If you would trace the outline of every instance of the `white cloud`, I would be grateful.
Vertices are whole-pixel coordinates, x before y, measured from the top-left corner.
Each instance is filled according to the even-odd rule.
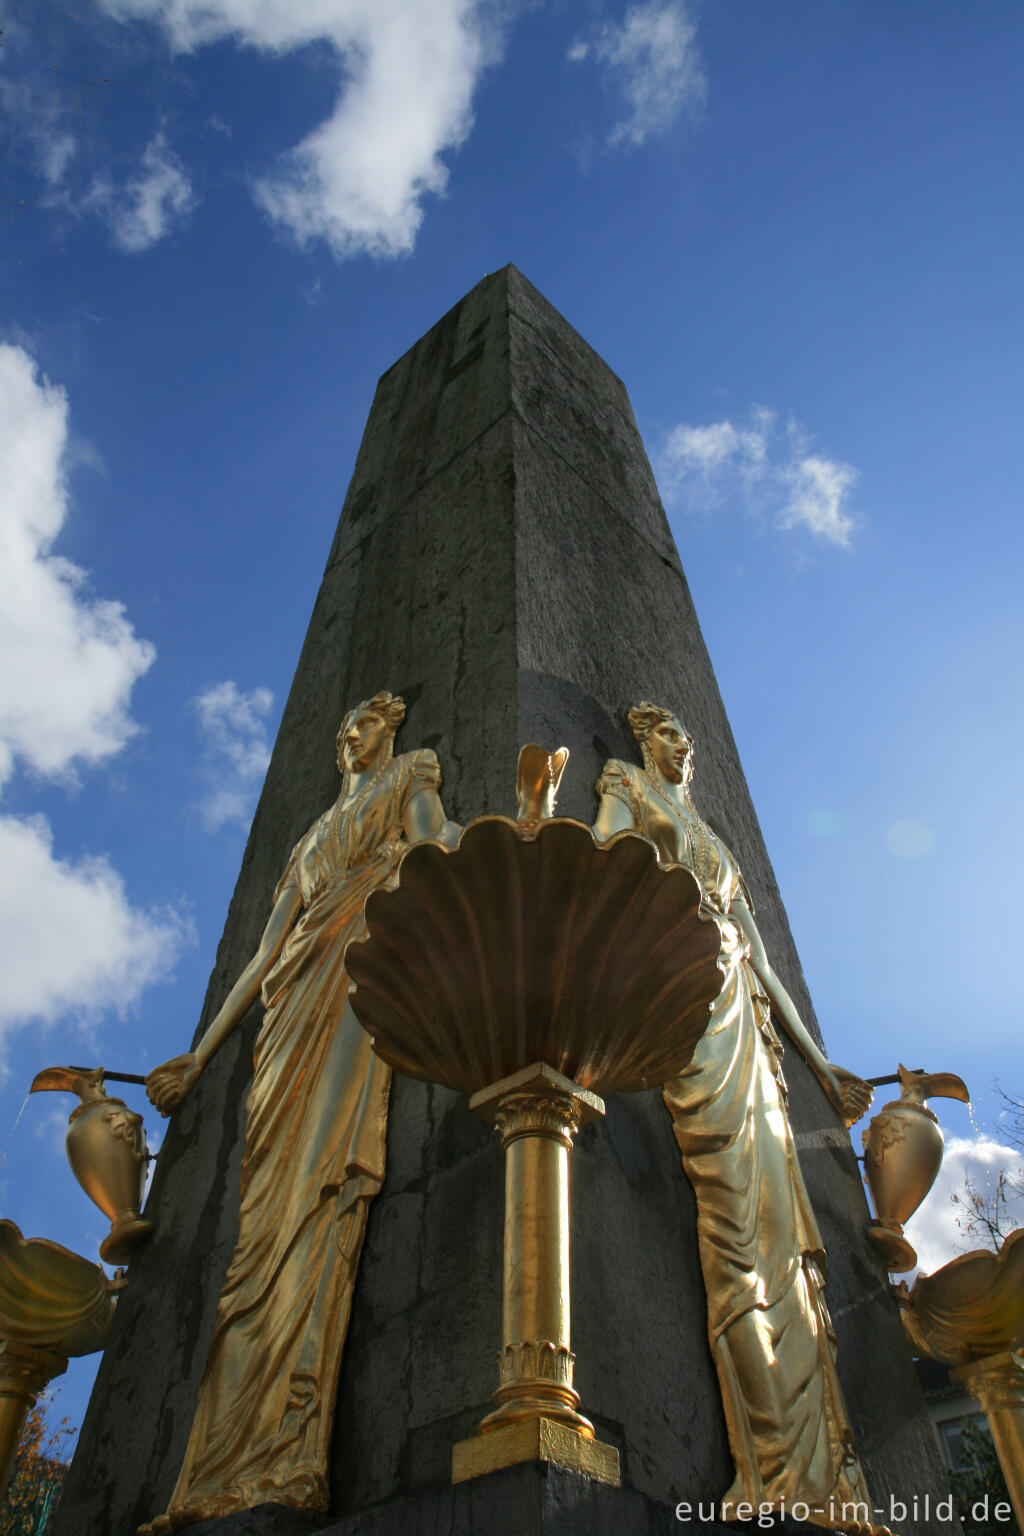
[[[0,78],[0,109],[14,138],[26,147],[29,159],[50,189],[56,187],[62,182],[77,151],[77,142],[64,121],[66,116],[60,97],[42,87],[38,79],[29,78],[17,80]],[[24,51],[25,40],[23,35],[19,40]]]
[[[779,515],[779,525],[784,528],[803,526],[813,534],[835,544],[846,546],[853,526],[851,518],[843,511],[844,503],[857,478],[852,466],[823,458],[815,454],[806,454],[785,467],[784,475],[788,493],[785,504]]]
[[[1021,1166],[1021,1151],[989,1137],[969,1138],[951,1137],[946,1144],[943,1163],[936,1183],[920,1209],[906,1225],[906,1235],[917,1251],[921,1271],[931,1273],[963,1252],[986,1245],[980,1237],[968,1237],[964,1234],[962,1208],[953,1203],[952,1194],[963,1195],[965,1172],[982,1195],[993,1196],[1000,1169],[1019,1170]],[[1008,1217],[1012,1225],[1024,1225],[1024,1195],[1011,1193]]]
[[[0,509],[0,565],[5,573],[0,598],[0,786],[9,777],[18,759],[46,778],[72,777],[76,763],[98,764],[121,750],[137,729],[128,712],[131,688],[153,663],[155,648],[137,636],[120,603],[95,598],[89,591],[85,571],[51,551],[67,515],[67,490],[63,468],[68,442],[68,408],[64,390],[38,375],[34,362],[21,347],[0,344],[0,463],[4,464],[5,494]]]
[[[186,222],[195,202],[191,183],[184,165],[168,144],[164,134],[159,131],[144,149],[137,171],[119,184],[106,177],[95,178],[88,193],[74,211],[99,213],[107,220],[115,243],[124,253],[133,254],[145,251]]]
[[[0,507],[0,657],[0,787],[20,762],[44,778],[74,780],[76,766],[101,763],[122,749],[137,729],[129,714],[131,687],[153,662],[154,647],[137,637],[120,604],[91,597],[84,571],[51,551],[68,513],[64,470],[68,438],[68,406],[64,391],[39,375],[32,359],[22,348],[0,344],[0,460],[5,470],[5,494]],[[69,1008],[86,1015],[111,1006],[121,1011],[134,1004],[144,987],[168,973],[189,928],[175,913],[145,913],[132,907],[119,876],[104,858],[85,858],[74,864],[54,857],[51,828],[43,817],[0,816],[0,930],[4,943],[0,997],[0,1030],[33,1018],[48,1022]]]
[[[44,182],[43,206],[58,209],[76,218],[95,214],[108,224],[115,244],[129,255],[144,251],[181,226],[196,203],[188,173],[162,131],[157,131],[127,174],[101,174],[87,180],[78,141],[91,142],[79,106],[71,105],[77,94],[54,89],[38,77],[14,81],[0,77],[0,116],[9,135]],[[38,46],[23,29],[19,50],[26,55]]]
[[[496,7],[474,0],[312,0],[299,5],[293,0],[105,0],[106,9],[121,20],[148,20],[163,27],[175,49],[186,52],[225,39],[272,53],[286,53],[321,41],[334,51],[343,83],[333,112],[254,184],[254,195],[265,212],[304,246],[322,238],[338,259],[360,252],[393,257],[411,252],[423,215],[423,198],[444,192],[449,175],[441,154],[459,146],[471,130],[471,98],[482,70],[497,54]]]
[[[745,426],[726,420],[703,426],[678,425],[669,432],[654,465],[666,502],[690,510],[710,510],[737,496],[753,510],[772,513],[776,526],[783,529],[803,528],[822,541],[848,548],[856,524],[847,504],[858,474],[852,466],[812,451],[810,436],[800,424],[791,420],[782,431],[775,413],[763,407],[754,407]]]
[[[608,133],[608,143],[614,147],[623,144],[637,146],[653,135],[667,131],[684,111],[694,117],[704,105],[707,86],[696,38],[696,25],[690,20],[684,0],[655,0],[629,8],[621,25],[605,25],[593,41],[577,40],[567,54],[571,63],[593,58],[601,65],[614,90],[625,101],[626,113]]]
[[[191,702],[197,714],[204,743],[205,770],[212,785],[200,806],[207,829],[214,830],[230,822],[236,822],[247,829],[250,824],[255,798],[269,762],[270,752],[266,737],[265,718],[273,703],[271,691],[261,687],[248,692],[241,692],[231,680],[209,686]]]
[[[192,940],[190,923],[172,911],[145,913],[131,906],[120,877],[104,858],[83,858],[75,864],[54,858],[51,829],[43,817],[0,816],[0,927],[6,950],[0,994],[0,1029],[35,1019],[48,1024],[67,1011],[88,1014],[112,1007],[122,1014],[136,1004],[144,988],[168,975],[183,944]]]

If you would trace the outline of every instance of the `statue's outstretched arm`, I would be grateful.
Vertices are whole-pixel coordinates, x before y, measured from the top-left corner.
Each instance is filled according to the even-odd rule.
[[[193,1052],[184,1053],[153,1069],[146,1078],[146,1090],[150,1099],[163,1116],[169,1115],[186,1097],[206,1064],[243,1017],[258,995],[264,978],[278,958],[288,933],[296,920],[302,904],[297,884],[291,879],[281,893],[272,911],[256,953],[232,988],[223,1004]]]
[[[829,1062],[808,1032],[789,994],[771,967],[753,916],[745,901],[740,898],[732,902],[728,914],[748,939],[750,964],[764,987],[771,1004],[773,1016],[779,1020],[818,1078],[831,1102],[848,1127],[860,1118],[869,1107],[873,1093],[871,1086],[855,1074]]]

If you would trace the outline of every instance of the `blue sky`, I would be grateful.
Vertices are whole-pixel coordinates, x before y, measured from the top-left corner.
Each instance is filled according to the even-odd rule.
[[[478,279],[511,260],[625,380],[665,500],[832,1058],[869,1076],[898,1061],[967,1080],[983,1141],[959,1105],[936,1104],[951,1140],[945,1182],[917,1229],[923,1259],[934,1265],[953,1255],[948,1187],[1008,1159],[993,1080],[1024,1093],[1017,964],[1021,862],[1022,9],[1011,1],[971,4],[655,0],[103,0],[15,7],[0,17],[0,998],[2,1126],[13,1127],[31,1078],[42,1066],[81,1061],[141,1072],[189,1044],[246,838],[246,831],[378,376]],[[31,1100],[14,1132],[3,1131],[2,1213],[92,1257],[105,1227],[63,1163],[63,1129],[72,1101],[44,1094]],[[88,1363],[73,1368],[62,1401],[74,1417],[84,1412]]]

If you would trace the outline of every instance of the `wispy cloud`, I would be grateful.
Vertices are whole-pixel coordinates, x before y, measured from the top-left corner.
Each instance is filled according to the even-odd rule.
[[[852,466],[814,451],[812,437],[800,423],[791,420],[781,428],[776,413],[756,406],[742,425],[726,419],[704,426],[678,425],[668,433],[654,464],[666,503],[687,510],[710,510],[737,499],[752,510],[770,514],[780,529],[802,528],[824,542],[848,548],[857,522],[848,505],[858,474]]]
[[[136,634],[120,603],[93,597],[84,571],[52,551],[67,516],[66,467],[69,411],[65,391],[41,376],[31,356],[23,348],[0,344],[0,460],[5,470],[5,494],[0,507],[0,654],[0,787],[21,765],[43,778],[73,782],[82,767],[101,764],[120,752],[138,729],[130,714],[131,689],[154,661],[154,648]],[[4,983],[0,993],[0,1030],[33,1018],[48,1022],[72,1006],[78,1013],[130,1007],[146,986],[167,974],[190,931],[188,922],[173,912],[146,912],[132,905],[118,872],[101,856],[68,861],[54,854],[52,831],[43,816],[1,815],[0,820],[0,932],[5,938]]]
[[[48,190],[60,187],[78,150],[61,98],[42,88],[37,80],[0,78],[0,109],[7,131],[24,152],[28,161],[42,178]]]
[[[624,106],[625,114],[617,119],[606,137],[610,146],[639,146],[652,136],[668,131],[681,115],[698,116],[706,101],[707,83],[696,39],[696,27],[683,0],[653,0],[630,7],[620,25],[605,25],[591,38],[576,39],[567,56],[571,62],[595,61],[601,69],[608,86]]]
[[[9,155],[34,172],[42,181],[41,206],[75,218],[96,217],[106,222],[115,245],[129,255],[145,251],[182,226],[197,202],[188,171],[160,127],[141,150],[119,153],[101,174],[92,169],[106,136],[97,130],[96,105],[111,83],[106,75],[82,81],[74,67],[66,69],[48,57],[47,67],[30,71],[15,79],[0,74],[0,135],[6,138]],[[45,45],[25,17],[18,15],[12,20],[19,58],[38,57]],[[209,120],[229,133],[219,119]]]
[[[182,226],[188,219],[196,200],[188,173],[181,159],[171,148],[163,132],[158,132],[143,150],[137,169],[119,181],[104,176],[95,178],[85,196],[78,204],[67,203],[77,213],[94,212],[105,218],[115,244],[127,254],[136,254],[147,250]]]
[[[248,829],[256,797],[269,762],[270,752],[267,740],[265,719],[273,703],[271,691],[261,687],[245,693],[231,680],[209,686],[190,702],[197,715],[203,740],[204,771],[210,782],[210,788],[200,804],[204,823],[209,830],[216,830],[232,821]]]
[[[104,0],[106,9],[121,21],[142,20],[158,24],[178,51],[191,51],[224,39],[279,55],[320,42],[334,50],[340,91],[332,113],[252,184],[255,198],[268,217],[304,246],[323,239],[338,260],[361,252],[392,257],[410,253],[422,220],[424,199],[444,193],[450,173],[442,155],[462,144],[472,127],[471,99],[482,71],[499,53],[500,32],[495,19],[502,8],[474,0],[320,0],[314,6],[289,0]]]

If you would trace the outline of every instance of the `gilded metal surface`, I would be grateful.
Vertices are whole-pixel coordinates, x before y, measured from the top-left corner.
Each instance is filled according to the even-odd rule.
[[[895,1291],[907,1335],[915,1349],[932,1358],[955,1365],[1024,1347],[1024,1229],[1017,1229],[1006,1238],[998,1254],[980,1249],[958,1256],[931,1275],[919,1274],[910,1289],[903,1281]]]
[[[1024,1525],[1024,1345],[1024,1228],[1008,1234],[998,1254],[979,1249],[959,1256],[931,1275],[918,1275],[911,1289],[903,1281],[895,1291],[907,1337],[917,1352],[957,1367],[950,1375],[978,1399],[987,1417],[1021,1529]]]
[[[123,1264],[152,1230],[152,1224],[140,1215],[146,1175],[146,1147],[142,1117],[129,1109],[120,1098],[108,1098],[103,1085],[103,1068],[85,1070],[67,1067],[56,1067],[43,1070],[34,1077],[30,1092],[52,1090],[76,1093],[81,1101],[71,1113],[66,1140],[66,1151],[71,1168],[82,1188],[112,1223],[111,1230],[100,1246],[100,1256],[110,1264]]]
[[[30,1409],[51,1380],[65,1371],[68,1363],[67,1358],[0,1337],[0,1503],[3,1499],[13,1465],[21,1432]]]
[[[568,748],[559,748],[551,752],[535,743],[531,743],[522,747],[519,754],[517,776],[517,820],[523,828],[532,828],[542,820],[549,819],[554,815],[558,787],[569,756]]]
[[[687,868],[661,869],[653,846],[628,832],[599,844],[589,827],[567,818],[540,821],[533,839],[524,839],[518,822],[488,815],[469,823],[454,850],[432,842],[412,850],[403,862],[397,886],[372,896],[365,911],[369,940],[348,950],[349,971],[357,985],[352,1004],[383,1059],[404,1073],[471,1093],[534,1061],[543,1061],[578,1083],[607,1093],[656,1084],[685,1064],[707,1023],[710,1006],[721,988],[719,925],[702,905],[698,886]]]
[[[58,1356],[82,1356],[103,1349],[114,1310],[116,1293],[123,1287],[123,1280],[109,1280],[99,1266],[47,1239],[24,1239],[14,1222],[0,1219],[0,1337]]]
[[[1024,1530],[1024,1353],[1005,1351],[961,1366],[950,1372],[950,1381],[964,1386],[979,1402],[985,1412],[1016,1515],[1019,1529]],[[1015,1235],[1024,1237],[1024,1230]]]
[[[891,1273],[903,1273],[917,1266],[917,1254],[903,1233],[903,1224],[915,1213],[929,1192],[941,1166],[944,1144],[936,1116],[925,1105],[926,1098],[945,1097],[969,1102],[969,1093],[963,1081],[953,1073],[924,1074],[911,1071],[899,1064],[900,1098],[885,1104],[862,1133],[864,1152],[864,1171],[879,1221],[868,1226],[867,1234],[885,1259]]]
[[[644,702],[628,717],[643,754],[644,767],[616,760],[607,763],[598,786],[601,802],[595,832],[607,839],[629,828],[653,840],[663,863],[692,870],[722,935],[719,987],[710,1022],[687,1067],[665,1083],[664,1096],[684,1165],[697,1197],[700,1256],[708,1298],[708,1324],[735,1467],[735,1479],[721,1503],[781,1506],[803,1501],[813,1509],[869,1501],[835,1364],[833,1334],[824,1300],[824,1247],[801,1175],[786,1106],[781,1043],[772,1022],[777,1019],[811,1065],[831,1102],[849,1125],[870,1104],[871,1085],[824,1058],[767,959],[738,867],[728,848],[699,815],[690,795],[694,745],[675,715]]]
[[[473,1110],[494,1120],[506,1154],[502,1377],[478,1439],[502,1435],[514,1462],[541,1432],[524,1441],[519,1425],[557,1422],[568,1428],[573,1457],[594,1436],[572,1384],[568,1250],[568,1154],[581,1119],[604,1111],[596,1092],[643,1087],[686,1065],[721,986],[719,923],[704,909],[698,884],[686,868],[662,869],[652,845],[629,832],[598,842],[590,828],[569,819],[548,819],[565,756],[531,745],[519,755],[520,822],[490,815],[468,825],[455,848],[429,843],[406,856],[396,886],[371,898],[366,911],[368,939],[348,950],[354,1007],[382,1058],[409,1075],[469,1092]],[[512,1462],[465,1443],[453,1462],[455,1479]],[[614,1452],[590,1454],[608,1477]]]
[[[348,712],[337,737],[342,778],[340,796],[297,844],[275,893],[273,909],[259,948],[197,1047],[150,1073],[146,1088],[164,1114],[181,1103],[212,1055],[260,994],[266,1011],[255,1048],[255,1072],[248,1100],[238,1239],[220,1300],[188,1447],[169,1509],[144,1529],[161,1533],[266,1502],[323,1510],[328,1506],[327,1464],[338,1376],[369,1205],[383,1179],[390,1075],[348,1006],[347,945],[364,934],[364,904],[369,893],[394,882],[401,857],[411,842],[457,834],[446,821],[438,792],[440,773],[435,753],[426,749],[393,756],[393,735],[404,714],[403,701],[383,692]]]
[[[453,1446],[452,1481],[458,1483],[508,1467],[531,1461],[546,1461],[585,1475],[594,1480],[616,1487],[621,1483],[618,1450],[583,1433],[558,1420],[538,1417],[503,1426],[487,1434],[479,1434]]]
[[[0,1222],[0,1502],[7,1484],[22,1427],[31,1406],[53,1378],[66,1370],[69,1356],[81,1356],[103,1349],[115,1305],[115,1293],[123,1286],[123,1279],[109,1280],[100,1267],[57,1244],[44,1239],[24,1239],[15,1224],[5,1219]]]
[[[603,1100],[542,1063],[535,1063],[474,1095],[469,1106],[482,1117],[492,1121],[501,1138],[506,1163],[502,1343],[494,1411],[482,1420],[478,1436],[453,1448],[453,1482],[529,1459],[550,1460],[618,1484],[618,1456],[614,1448],[596,1443],[592,1424],[579,1412],[580,1399],[573,1386],[574,1359],[570,1346],[569,1194],[568,1156],[581,1123],[604,1114]]]

